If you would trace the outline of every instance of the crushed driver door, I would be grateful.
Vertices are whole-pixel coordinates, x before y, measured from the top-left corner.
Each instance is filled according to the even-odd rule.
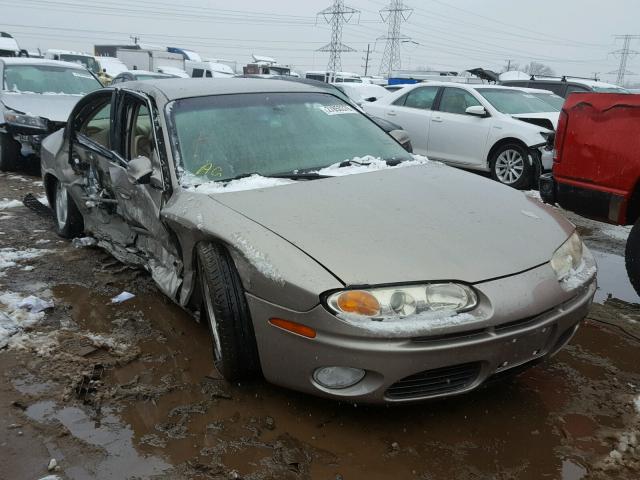
[[[116,119],[116,142],[118,157],[109,167],[109,174],[118,204],[118,212],[136,234],[135,246],[144,263],[161,289],[168,295],[175,299],[181,283],[182,263],[173,236],[161,220],[159,212],[171,193],[170,184],[163,173],[167,171],[163,166],[167,156],[160,149],[158,139],[161,134],[158,112],[153,101],[144,94],[123,89],[118,91]]]

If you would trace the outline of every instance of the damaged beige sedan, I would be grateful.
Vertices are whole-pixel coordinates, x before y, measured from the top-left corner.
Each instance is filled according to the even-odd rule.
[[[228,381],[262,375],[275,384],[330,398],[371,403],[414,401],[463,393],[475,389],[489,379],[518,372],[556,353],[570,340],[587,312],[595,291],[595,262],[571,224],[553,210],[506,186],[409,154],[366,116],[327,91],[303,84],[264,79],[178,80],[124,84],[91,93],[78,103],[66,127],[43,142],[42,169],[47,195],[54,208],[58,233],[69,239],[87,232],[119,260],[147,268],[161,291],[210,326],[215,365]]]

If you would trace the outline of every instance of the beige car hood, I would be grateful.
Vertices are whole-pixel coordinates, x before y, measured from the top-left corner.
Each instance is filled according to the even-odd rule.
[[[421,166],[405,167],[325,179],[298,182],[289,185],[230,193],[212,194],[212,198],[269,229],[311,256],[347,285],[367,285],[435,280],[455,280],[473,283],[517,273],[548,262],[556,249],[566,240],[574,227],[560,215],[518,191],[481,177],[435,163]]]

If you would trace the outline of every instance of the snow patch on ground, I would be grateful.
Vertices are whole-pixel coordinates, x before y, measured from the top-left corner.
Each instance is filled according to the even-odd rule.
[[[542,202],[542,200],[539,191],[533,190],[528,190],[530,191],[525,191],[523,192],[526,196],[537,200],[541,202]]]
[[[45,313],[37,308],[30,309],[30,297],[24,297],[20,294],[12,292],[4,292],[0,294],[0,349],[7,346],[11,337],[31,326],[39,322],[44,317]]]
[[[471,323],[478,319],[469,313],[457,313],[452,310],[445,310],[443,311],[427,311],[401,318],[397,317],[385,317],[374,320],[357,315],[344,314],[339,314],[338,317],[351,325],[358,328],[365,329],[376,336],[385,337],[410,337],[428,334],[441,329],[458,326]]]
[[[637,413],[640,415],[640,395],[634,399],[633,403]]]
[[[280,286],[284,286],[285,281],[281,274],[276,267],[272,265],[267,255],[258,250],[245,239],[242,235],[235,233],[233,236],[234,240],[234,244],[248,261],[252,265],[264,276],[272,280]]]
[[[28,248],[24,250],[18,250],[14,248],[9,247],[5,248],[0,248],[0,276],[4,275],[3,270],[16,266],[18,262],[25,260],[33,259],[41,256],[49,252],[49,250]]]
[[[632,226],[620,226],[604,224],[600,230],[605,235],[616,240],[626,241],[630,233]]]
[[[21,201],[13,199],[14,200],[12,200],[5,198],[1,200],[0,201],[0,210],[8,209],[13,208],[19,207],[23,205]]]

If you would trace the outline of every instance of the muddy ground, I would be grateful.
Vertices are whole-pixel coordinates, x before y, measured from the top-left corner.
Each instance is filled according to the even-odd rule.
[[[36,480],[52,474],[61,479],[369,479],[640,479],[640,308],[625,275],[621,256],[626,232],[574,217],[600,263],[601,288],[588,318],[570,345],[554,358],[507,383],[495,385],[458,398],[394,408],[341,404],[287,391],[262,382],[229,386],[214,370],[207,330],[162,296],[144,272],[127,268],[97,248],[77,248],[55,236],[50,220],[22,206],[0,209],[0,252],[7,248],[44,250],[0,271],[0,294],[10,292],[52,300],[55,306],[32,326],[12,337],[7,348],[0,350],[0,479]],[[24,174],[0,176],[0,199],[21,199],[26,193],[43,194],[37,177]],[[121,304],[111,304],[110,299],[126,289],[137,297]]]

